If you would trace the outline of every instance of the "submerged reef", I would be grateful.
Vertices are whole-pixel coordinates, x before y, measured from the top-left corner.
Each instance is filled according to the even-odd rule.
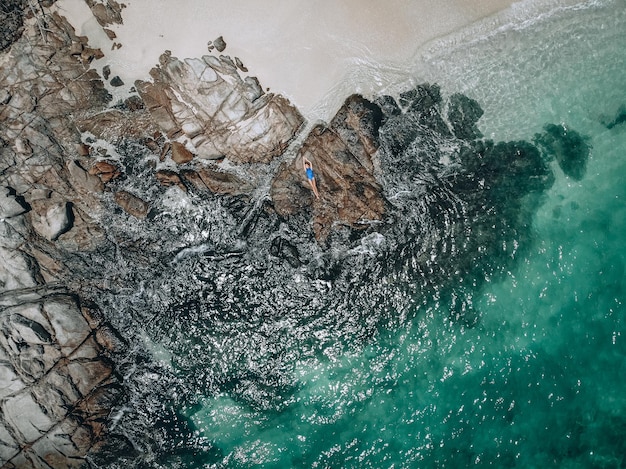
[[[586,172],[586,168],[591,148],[589,143],[590,139],[569,128],[564,125],[548,124],[544,126],[544,133],[535,135],[534,140],[535,144],[544,149],[546,155],[551,159],[556,159],[559,166],[566,175],[577,181],[582,179]]]
[[[175,404],[196,405],[200,396],[222,392],[257,409],[280,408],[297,385],[293,372],[294,361],[322,355],[330,357],[364,346],[383,327],[398,327],[431,300],[449,302],[455,318],[471,328],[481,318],[473,309],[470,289],[506,270],[529,242],[531,216],[555,178],[547,164],[552,153],[571,177],[582,177],[586,155],[583,137],[548,126],[537,147],[529,142],[498,142],[482,139],[477,123],[483,112],[478,102],[460,94],[445,95],[436,84],[422,84],[396,97],[351,95],[330,122],[308,127],[300,113],[282,96],[264,92],[255,78],[241,76],[235,61],[225,55],[182,60],[165,53],[147,81],[136,82],[137,93],[112,106],[102,79],[89,64],[103,54],[75,34],[65,18],[44,9],[47,33],[43,36],[34,21],[24,23],[24,32],[1,53],[8,66],[1,68],[0,137],[0,290],[2,370],[8,384],[1,388],[0,462],[7,467],[41,467],[62,460],[68,466],[128,467],[134,464],[169,464],[180,451],[220,451],[193,437],[185,419],[172,410]],[[303,169],[303,158],[312,161],[321,198],[314,198]],[[167,366],[153,358],[160,349]]]

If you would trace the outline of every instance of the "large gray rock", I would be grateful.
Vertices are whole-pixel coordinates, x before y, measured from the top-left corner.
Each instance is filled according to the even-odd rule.
[[[82,467],[88,452],[97,446],[107,428],[106,418],[111,406],[99,406],[105,394],[112,403],[118,388],[112,365],[106,357],[110,352],[110,342],[98,341],[100,325],[81,304],[80,300],[60,284],[68,277],[67,253],[97,249],[106,243],[97,215],[102,209],[100,195],[105,187],[101,179],[85,170],[80,132],[74,120],[85,110],[100,112],[109,99],[96,72],[86,66],[100,54],[86,46],[86,38],[78,38],[65,19],[46,10],[46,31],[45,40],[34,22],[25,25],[21,34],[1,56],[0,79],[0,209],[0,466],[4,468]]]
[[[244,80],[240,76],[236,66],[230,57],[207,55],[200,59],[187,59],[183,62],[167,53],[161,56],[159,66],[150,72],[154,82],[138,81],[136,86],[150,113],[161,129],[172,139],[181,139],[191,144],[200,158],[217,159],[225,157],[235,162],[267,162],[283,152],[289,142],[297,133],[303,122],[303,118],[297,109],[280,95],[265,94],[255,78],[248,77]]]
[[[21,214],[27,211],[27,207],[25,207],[23,203],[20,203],[12,193],[11,189],[4,187],[6,188],[0,188],[0,218],[8,218],[16,216]]]
[[[77,301],[75,297],[62,290],[52,291],[42,287],[0,294],[0,410],[0,465],[11,468],[66,467],[79,467],[85,464],[84,456],[98,441],[103,430],[102,421],[108,409],[84,413],[96,402],[102,399],[102,391],[114,397],[116,379],[112,374],[112,366],[102,358],[105,345],[96,341],[98,324]]]

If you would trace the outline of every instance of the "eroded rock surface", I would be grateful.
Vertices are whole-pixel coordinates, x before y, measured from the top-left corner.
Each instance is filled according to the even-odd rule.
[[[0,9],[0,25],[3,25],[0,29],[0,51],[2,51],[11,45],[21,35],[23,28],[24,0],[6,0]]]
[[[0,465],[7,468],[80,467],[86,463],[85,457],[99,442],[108,425],[107,418],[120,393],[119,381],[114,372],[114,367],[107,357],[114,350],[97,338],[101,324],[96,309],[85,308],[79,299],[60,283],[67,278],[66,256],[73,252],[100,248],[105,242],[102,228],[96,220],[101,204],[96,195],[103,191],[102,181],[84,169],[80,134],[72,119],[84,109],[99,111],[107,105],[108,96],[98,76],[87,64],[98,55],[87,47],[86,38],[78,38],[66,21],[37,1],[25,8],[24,32],[4,52],[0,76],[3,92],[0,109],[0,278]]]
[[[138,90],[154,120],[165,134],[172,139],[180,139],[191,144],[198,158],[217,159],[225,157],[236,163],[267,162],[281,153],[302,125],[303,119],[297,109],[281,96],[264,92],[256,79],[252,77],[241,78],[236,66],[228,56],[205,56],[201,59],[180,60],[165,53],[160,59],[160,66],[151,71],[153,82],[141,81],[136,84]]]
[[[113,366],[104,356],[107,344],[98,340],[99,321],[90,314],[88,308],[82,307],[75,297],[62,289],[44,288],[32,288],[0,294],[0,463],[4,468],[81,467],[85,464],[85,455],[99,442],[106,427],[111,405],[121,394],[118,378],[113,374]]]

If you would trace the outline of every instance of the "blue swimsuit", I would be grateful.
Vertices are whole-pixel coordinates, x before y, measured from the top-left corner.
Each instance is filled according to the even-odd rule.
[[[306,168],[306,175],[309,181],[314,179],[314,176],[312,168],[308,167],[310,168]]]

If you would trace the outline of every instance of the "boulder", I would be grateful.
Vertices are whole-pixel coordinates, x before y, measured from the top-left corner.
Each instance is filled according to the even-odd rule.
[[[71,204],[67,201],[52,196],[51,198],[39,199],[31,201],[32,210],[30,213],[32,225],[36,232],[40,235],[51,241],[55,241],[60,235],[68,231],[72,228],[74,217]]]
[[[169,170],[160,170],[155,173],[156,180],[164,186],[168,187],[173,186],[178,186],[182,190],[186,192],[187,190],[186,186],[183,183],[180,176],[176,172]]]
[[[18,251],[12,246],[7,246],[3,241],[0,245],[0,291],[18,289],[33,286],[37,284],[37,271],[33,265],[32,259],[28,256]]]
[[[94,164],[89,171],[89,175],[93,175],[98,176],[101,182],[105,184],[112,180],[117,178],[121,175],[121,171],[118,169],[117,165],[108,161],[102,160],[94,163]]]
[[[152,82],[138,81],[136,87],[154,121],[170,139],[185,138],[194,149],[193,153],[200,158],[213,159],[227,158],[236,163],[268,162],[281,153],[298,132],[303,122],[303,117],[286,99],[278,95],[264,93],[257,80],[250,77],[242,80],[234,62],[227,56],[216,57],[208,55],[200,59],[189,59],[182,61],[166,53],[160,57],[160,66],[151,70]]]
[[[379,185],[374,177],[372,157],[378,146],[378,130],[383,116],[380,108],[357,94],[348,98],[328,127],[318,125],[312,129],[293,161],[282,165],[271,187],[271,196],[278,214],[286,217],[311,208],[313,213],[313,230],[317,239],[321,241],[325,239],[334,225],[346,225],[354,229],[363,229],[373,222],[381,220],[385,212],[385,202]],[[315,200],[303,169],[303,157],[312,162],[320,196],[320,200]]]
[[[115,193],[114,200],[121,208],[129,214],[137,218],[145,218],[149,209],[149,204],[140,198],[126,191],[119,191]]]
[[[226,47],[226,43],[223,38],[224,37],[220,36],[212,42],[212,45],[216,48],[218,52],[222,52],[224,51]]]
[[[102,192],[104,188],[104,183],[108,182],[115,175],[116,169],[106,173],[108,177],[104,177],[104,167],[102,167],[93,172],[85,170],[79,160],[74,160],[67,163],[67,166],[70,176],[71,183],[74,188],[87,192]]]

